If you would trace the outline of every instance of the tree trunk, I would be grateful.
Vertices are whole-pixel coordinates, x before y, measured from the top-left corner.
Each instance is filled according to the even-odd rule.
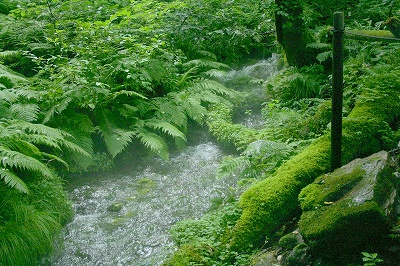
[[[396,17],[390,17],[385,23],[385,24],[393,35],[397,38],[400,38],[400,19]]]
[[[274,0],[277,6],[277,10],[275,14],[275,20],[277,36],[277,40],[282,46],[285,53],[288,64],[294,66],[301,67],[305,65],[309,65],[316,61],[316,55],[312,53],[311,49],[306,46],[311,41],[311,36],[308,34],[303,21],[303,10],[299,0]]]

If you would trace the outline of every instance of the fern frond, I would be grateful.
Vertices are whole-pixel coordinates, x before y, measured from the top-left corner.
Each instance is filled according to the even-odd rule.
[[[200,124],[204,123],[207,112],[207,109],[203,106],[201,104],[201,100],[196,97],[188,97],[183,103],[184,109],[186,113],[189,117],[195,121]]]
[[[0,60],[5,61],[13,61],[17,59],[21,56],[21,52],[19,51],[3,51],[1,52],[0,53]]]
[[[137,97],[145,100],[149,99],[147,97],[139,93],[134,91],[124,90],[119,90],[121,91],[114,92],[112,95],[112,99],[116,99],[118,96],[123,95],[130,97]]]
[[[91,157],[89,153],[85,150],[76,144],[72,142],[67,139],[68,138],[73,139],[72,135],[64,131],[46,126],[41,124],[35,124],[27,122],[11,120],[8,125],[4,127],[1,133],[0,137],[14,136],[18,133],[18,138],[23,138],[27,141],[31,143],[46,146],[59,151],[65,149],[69,151],[81,154],[82,156]]]
[[[21,57],[21,52],[19,51],[1,51],[0,54],[0,60],[3,61],[13,61],[19,59],[20,55]]]
[[[196,52],[196,53],[202,56],[211,60],[217,61],[215,60],[217,60],[217,56],[213,53],[205,50],[199,50],[197,51]]]
[[[168,65],[164,62],[160,60],[154,59],[150,59],[144,67],[144,68],[154,82],[159,83],[167,76],[168,72]]]
[[[50,51],[54,49],[54,46],[48,43],[40,43],[34,42],[36,43],[30,43],[26,46],[33,52],[38,52],[38,51],[43,53],[45,51]]]
[[[11,91],[15,92],[16,96],[17,94],[19,98],[31,100],[36,100],[40,98],[42,94],[42,92],[29,89],[21,88],[17,88],[19,89],[11,89]]]
[[[64,131],[58,129],[52,128],[42,124],[35,124],[23,121],[14,121],[13,123],[8,126],[8,128],[13,129],[20,130],[29,134],[37,134],[44,135],[49,137],[58,139],[62,139],[65,137],[70,137],[72,136],[68,133]]]
[[[167,134],[174,138],[179,138],[184,141],[186,141],[186,137],[184,133],[183,133],[178,129],[176,127],[169,123],[164,121],[160,121],[155,119],[151,119],[147,121],[146,121],[145,125],[148,127],[159,130],[163,131],[162,132]]]
[[[175,94],[171,93],[167,95],[171,97],[162,97],[152,98],[152,102],[155,107],[156,115],[159,120],[163,120],[176,126],[181,129],[187,127],[187,119],[184,108],[182,104],[182,100]]]
[[[39,106],[35,104],[25,104],[15,103],[10,106],[10,112],[12,116],[13,119],[25,121],[30,122],[36,121],[38,117],[40,110]]]
[[[332,57],[333,54],[332,51],[325,51],[327,52],[319,53],[317,56],[317,60],[321,63],[325,61],[331,57]]]
[[[142,143],[153,152],[162,158],[166,160],[169,160],[168,146],[164,139],[156,134],[148,131],[144,129],[141,129],[137,135]]]
[[[136,133],[131,131],[126,131],[117,127],[114,122],[112,115],[109,111],[105,110],[100,110],[95,112],[96,120],[98,123],[101,134],[103,137],[107,148],[113,158],[123,151],[128,145],[132,140]]]
[[[16,73],[18,72],[13,71],[7,67],[1,64],[0,65],[0,81],[2,77],[9,79],[14,86],[22,82],[27,82],[27,79],[20,74]]]
[[[191,87],[188,89],[197,92],[202,92],[209,91],[214,93],[215,94],[230,98],[231,99],[237,99],[241,96],[243,96],[243,94],[232,89],[230,89],[226,87],[220,83],[219,82],[207,79],[200,79],[193,83]],[[201,100],[207,101],[207,99],[203,99]]]
[[[218,175],[221,176],[233,175],[238,174],[244,170],[245,169],[251,166],[251,162],[250,161],[247,157],[243,156],[236,157],[228,156],[222,161],[218,169]]]
[[[7,89],[3,89],[5,90],[0,90],[0,99],[6,102],[11,103],[15,101],[18,97],[18,96],[14,91]],[[0,82],[1,84],[1,80]]]
[[[195,78],[196,74],[199,69],[199,67],[193,67],[191,68],[185,72],[177,83],[177,86],[180,86],[191,79]]]
[[[0,165],[5,168],[15,168],[20,169],[26,171],[31,171],[39,173],[46,177],[52,177],[54,176],[50,169],[45,165],[36,159],[32,157],[26,155],[19,152],[13,151],[0,146],[0,157],[1,155]]]
[[[187,62],[183,64],[183,67],[185,67],[189,69],[195,67],[205,69],[222,69],[229,70],[231,69],[228,65],[218,62],[212,60],[204,59],[196,59]]]
[[[68,124],[62,126],[62,130],[68,132],[74,138],[68,137],[67,139],[81,147],[85,150],[90,154],[94,153],[93,152],[93,143],[91,135],[95,130],[93,123],[87,115],[76,113],[74,112],[73,116],[68,120]]]
[[[60,146],[61,146],[69,151],[71,151],[75,153],[77,153],[88,158],[92,157],[91,156],[87,151],[76,144],[66,139],[64,139],[59,141]]]
[[[136,118],[137,115],[139,111],[139,108],[136,108],[138,107],[127,104],[123,104],[122,107],[118,108],[119,113],[124,117],[129,118]]]
[[[61,148],[59,144],[60,140],[59,138],[56,138],[44,135],[38,134],[22,134],[24,135],[20,135],[20,137],[31,143],[36,145],[45,146],[51,148],[51,149],[61,151]]]
[[[24,136],[21,135],[23,134],[17,134],[10,136],[4,136],[3,133],[0,137],[0,142],[2,146],[11,150],[13,150],[35,158],[40,158],[41,154],[41,153],[38,147],[31,143],[25,140]]]
[[[68,163],[59,157],[53,154],[42,152],[42,156],[46,158],[50,161],[55,161],[60,163],[65,166],[64,167],[68,169],[69,167]]]
[[[14,188],[19,191],[26,194],[29,194],[29,190],[25,183],[16,175],[7,169],[5,168],[0,168],[0,177],[4,180],[5,184],[12,188]]]
[[[226,78],[228,73],[226,71],[215,69],[211,69],[207,71],[203,74],[207,77],[218,79],[222,79]]]
[[[244,150],[243,155],[250,157],[255,157],[261,156],[265,158],[276,156],[282,157],[282,158],[286,157],[292,152],[292,148],[288,145],[281,143],[273,141],[267,140],[258,140],[249,144],[245,151]]]
[[[59,114],[63,111],[66,110],[69,105],[73,100],[73,98],[71,97],[64,97],[59,103],[54,105],[46,112],[45,111],[45,116],[43,120],[44,125],[45,124],[49,122],[54,116],[54,115]]]
[[[229,101],[222,96],[220,95],[218,95],[210,91],[204,91],[198,94],[201,96],[202,101],[206,103],[219,104],[229,105],[230,103]]]

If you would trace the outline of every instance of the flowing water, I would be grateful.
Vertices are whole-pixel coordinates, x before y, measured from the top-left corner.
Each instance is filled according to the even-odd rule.
[[[258,61],[255,63],[244,67],[238,70],[234,70],[229,73],[228,74],[225,81],[226,85],[248,93],[250,94],[247,104],[241,106],[241,108],[235,113],[233,122],[245,125],[250,128],[261,128],[264,124],[261,113],[262,105],[264,103],[266,96],[266,88],[265,83],[269,78],[274,76],[279,72],[280,68],[279,66],[280,56],[274,53],[270,58]]]
[[[199,218],[212,207],[212,202],[220,201],[230,196],[232,190],[236,185],[236,180],[217,178],[216,173],[219,163],[224,155],[223,151],[208,137],[202,134],[196,136],[197,144],[191,145],[181,152],[171,157],[169,162],[156,158],[134,161],[130,169],[126,169],[121,173],[108,174],[104,173],[75,179],[70,182],[69,191],[75,213],[73,221],[68,224],[64,230],[61,251],[52,258],[50,264],[54,266],[89,265],[127,265],[140,266],[159,265],[175,248],[168,231],[173,224],[183,219],[194,218]],[[276,57],[256,63],[257,64],[229,74],[232,79],[242,76],[251,75],[250,79],[264,79],[276,72]],[[260,89],[258,84],[254,93],[258,93]]]
[[[215,173],[223,154],[215,143],[205,140],[203,143],[188,147],[182,152],[172,157],[169,162],[156,158],[143,161],[125,173],[83,178],[71,183],[70,194],[75,212],[74,220],[66,226],[62,253],[55,257],[52,265],[147,265],[159,265],[174,248],[172,241],[169,237],[168,230],[175,222],[189,218],[198,218],[210,209],[213,198],[223,198],[229,194],[234,181],[217,178]]]

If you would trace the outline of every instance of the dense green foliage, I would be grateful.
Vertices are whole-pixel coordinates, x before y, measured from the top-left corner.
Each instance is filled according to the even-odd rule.
[[[184,148],[189,123],[203,124],[206,120],[209,105],[229,104],[239,98],[240,93],[231,90],[214,80],[215,74],[230,70],[229,66],[218,61],[235,63],[245,57],[270,53],[264,43],[272,40],[272,23],[260,20],[260,15],[266,11],[266,6],[252,1],[213,1],[209,2],[184,1],[0,1],[1,23],[0,32],[0,168],[1,186],[0,207],[0,265],[31,265],[51,250],[54,234],[72,214],[58,175],[61,171],[82,171],[103,169],[125,152],[148,152],[169,160],[169,150]]]
[[[246,184],[265,179],[245,192],[237,206],[230,205],[200,221],[185,221],[175,227],[173,233],[182,248],[173,259],[175,265],[187,265],[193,262],[218,265],[242,265],[249,256],[238,252],[257,247],[283,223],[297,206],[297,195],[302,187],[327,169],[329,147],[327,133],[330,114],[330,32],[331,14],[338,9],[346,10],[347,25],[353,29],[368,30],[382,27],[388,16],[400,15],[399,2],[378,0],[340,1],[310,1],[306,0],[266,1],[223,0],[201,1],[146,1],[9,0],[0,2],[0,192],[0,265],[31,265],[51,250],[54,234],[71,216],[70,206],[62,188],[61,171],[81,172],[106,168],[112,160],[117,161],[126,153],[151,153],[168,160],[170,149],[183,149],[191,122],[206,125],[219,141],[233,146],[243,154],[237,158],[227,158],[221,168],[221,174],[239,174],[241,183]],[[397,63],[400,53],[399,44],[350,42],[346,42],[345,134],[345,160],[368,154],[378,149],[393,147],[398,140],[397,97],[399,70]],[[220,83],[226,72],[246,59],[268,57],[276,48],[275,29],[286,54],[286,61],[295,66],[285,68],[278,76],[264,83],[267,96],[262,113],[265,124],[260,130],[232,123],[235,108],[241,100],[251,98]],[[291,35],[302,42],[286,42]],[[283,24],[276,23],[275,15]],[[232,248],[226,251],[226,243]]]

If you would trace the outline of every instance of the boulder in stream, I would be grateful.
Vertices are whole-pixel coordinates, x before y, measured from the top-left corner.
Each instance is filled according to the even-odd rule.
[[[394,201],[397,196],[396,183],[398,182],[397,177],[393,174],[394,170],[391,162],[391,158],[387,152],[381,151],[363,159],[357,159],[331,173],[320,176],[314,182],[303,189],[299,195],[299,199],[303,213],[299,222],[300,231],[306,242],[317,256],[329,258],[336,258],[346,254],[364,251],[369,248],[373,249],[379,246],[380,240],[388,233],[390,228],[389,224],[391,216],[395,211]]]

